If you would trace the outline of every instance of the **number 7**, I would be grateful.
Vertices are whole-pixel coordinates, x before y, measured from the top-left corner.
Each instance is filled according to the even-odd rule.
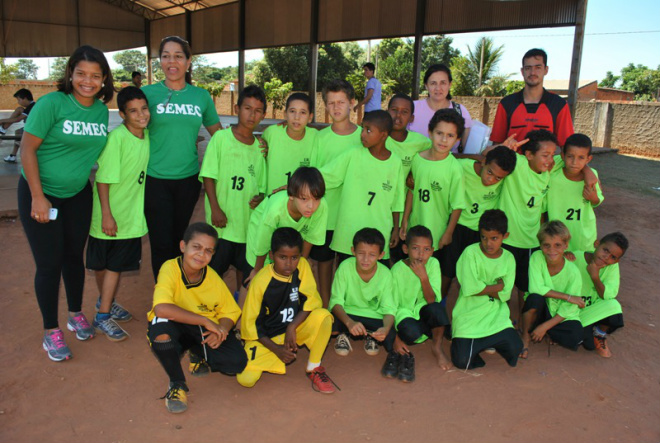
[[[376,195],[376,193],[374,192],[368,192],[368,195],[372,196],[369,198],[368,205],[370,206],[372,203]]]

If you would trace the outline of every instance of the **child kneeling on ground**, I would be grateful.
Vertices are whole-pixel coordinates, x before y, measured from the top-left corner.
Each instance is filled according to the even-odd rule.
[[[166,261],[160,270],[154,292],[153,307],[148,314],[148,337],[152,350],[170,378],[169,388],[165,398],[168,411],[174,413],[184,412],[187,408],[187,387],[180,361],[182,355],[188,349],[204,359],[211,371],[234,375],[242,371],[247,363],[247,358],[240,342],[232,330],[241,313],[228,288],[215,271],[208,266],[214,253],[217,240],[217,230],[207,223],[194,223],[187,228],[180,244],[182,256]]]
[[[270,256],[272,263],[264,267],[254,278],[249,287],[244,307],[241,332],[248,358],[247,368],[237,376],[237,380],[243,387],[253,387],[261,377],[263,372],[285,374],[286,370],[285,366],[296,359],[299,346],[306,345],[310,352],[306,370],[315,391],[328,394],[335,392],[335,386],[321,365],[321,359],[327,346],[332,331],[332,316],[322,305],[310,265],[302,255],[303,241],[301,234],[291,227],[283,227],[275,230],[272,235]]]

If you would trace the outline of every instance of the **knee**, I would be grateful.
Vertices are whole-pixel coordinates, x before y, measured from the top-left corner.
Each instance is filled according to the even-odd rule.
[[[154,340],[155,341],[159,342],[163,342],[171,340],[171,337],[167,334],[159,334],[161,335],[156,336]]]
[[[407,318],[401,321],[398,326],[397,331],[398,337],[408,345],[411,345],[415,343],[417,339],[419,339],[422,333],[415,320]]]
[[[262,375],[262,371],[255,371],[245,370],[237,375],[237,380],[240,385],[244,387],[249,388],[253,387],[258,381]]]

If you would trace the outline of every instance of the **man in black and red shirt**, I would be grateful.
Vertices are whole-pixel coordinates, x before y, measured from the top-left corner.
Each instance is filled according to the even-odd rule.
[[[504,97],[498,106],[490,139],[495,144],[504,144],[517,150],[529,131],[540,129],[544,129],[556,135],[560,146],[564,145],[565,140],[574,133],[572,120],[567,102],[559,96],[549,92],[543,88],[543,80],[548,71],[546,52],[541,49],[531,49],[523,56],[521,72],[525,83],[524,88],[518,92]]]

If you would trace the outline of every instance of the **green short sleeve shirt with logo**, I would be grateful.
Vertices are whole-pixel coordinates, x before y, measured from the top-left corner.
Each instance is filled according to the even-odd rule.
[[[263,132],[263,139],[268,143],[268,153],[267,162],[268,176],[266,193],[271,194],[273,190],[288,184],[288,181],[297,168],[304,166],[310,166],[318,132],[315,128],[306,127],[303,139],[299,140],[292,139],[286,132],[286,128],[276,125],[271,125]]]
[[[474,231],[478,231],[478,227],[479,221],[484,211],[496,208],[498,203],[503,181],[498,182],[490,186],[484,186],[480,175],[476,173],[474,167],[475,161],[471,159],[457,159],[463,170],[466,208],[461,213],[458,223]]]
[[[396,327],[404,318],[412,318],[415,320],[420,320],[420,312],[422,308],[428,304],[424,297],[420,279],[412,270],[405,260],[401,260],[394,265],[391,270],[393,282],[393,289],[394,297],[397,308],[395,318]],[[436,295],[436,302],[441,302],[441,277],[440,264],[436,258],[430,257],[425,266],[431,287]]]
[[[265,162],[258,141],[255,139],[252,145],[243,144],[234,137],[231,127],[216,132],[209,143],[204,157],[200,173],[200,180],[206,177],[215,180],[218,203],[227,218],[227,224],[225,228],[216,228],[220,238],[237,243],[246,243],[246,237],[250,216],[253,211],[248,204],[254,196],[265,192],[266,182],[266,175]],[[211,224],[212,213],[207,195],[205,200],[206,222]]]
[[[580,310],[580,320],[585,327],[593,324],[608,317],[622,313],[622,308],[620,304],[616,299],[619,291],[620,281],[619,264],[617,263],[604,267],[599,270],[599,278],[605,287],[604,298],[600,297],[587,270],[587,264],[584,251],[575,251],[576,260],[574,262],[580,272],[582,279],[582,287],[580,295],[585,303],[585,308]]]
[[[581,296],[582,282],[580,272],[575,264],[565,259],[564,266],[560,272],[553,276],[550,275],[546,261],[542,251],[535,251],[530,258],[529,271],[529,293],[535,293],[544,296],[551,290],[574,296]],[[580,310],[575,304],[562,300],[546,297],[546,302],[551,316],[560,315],[565,320],[580,320]]]
[[[219,118],[212,100],[209,94],[206,90],[187,84],[183,90],[170,90],[162,81],[142,88],[148,100],[151,117],[149,125],[150,137],[150,158],[147,172],[149,176],[162,179],[181,179],[193,176],[199,172],[199,159],[196,142],[201,125],[210,126],[219,123]]]
[[[72,94],[67,94],[58,91],[47,94],[37,101],[24,128],[25,131],[43,140],[37,152],[40,177],[44,193],[57,198],[69,198],[80,192],[88,182],[91,171],[106,143],[108,132],[108,108],[98,99],[89,108],[79,103]]]
[[[402,162],[404,179],[407,178],[411,168],[412,160],[417,153],[431,148],[432,144],[429,138],[423,135],[413,131],[408,131],[406,139],[402,142],[396,141],[392,137],[388,137],[386,141],[386,148],[401,158]]]
[[[99,167],[95,177],[96,183],[102,183],[109,184],[109,205],[113,216],[117,224],[117,237],[110,237],[102,232],[102,214],[97,185],[93,189],[93,208],[90,235],[95,238],[108,240],[138,238],[148,233],[144,211],[145,176],[149,157],[149,141],[148,130],[145,130],[144,139],[140,139],[134,135],[122,124],[113,130],[109,135],[107,143],[98,160]]]

